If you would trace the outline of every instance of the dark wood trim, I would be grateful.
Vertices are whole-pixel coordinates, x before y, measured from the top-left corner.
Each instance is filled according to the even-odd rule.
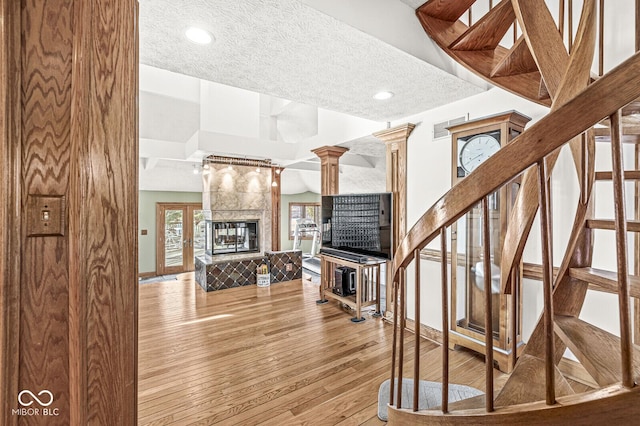
[[[281,208],[282,204],[281,187],[281,176],[283,169],[279,167],[271,167],[271,178],[272,182],[271,191],[271,203],[271,250],[274,251],[281,251]]]
[[[146,272],[140,273],[138,274],[138,278],[144,279],[158,276],[158,275],[155,270],[150,272]]]
[[[197,202],[156,202],[156,258],[155,258],[156,272],[160,275],[179,273],[190,271],[194,267],[189,257],[193,257],[193,244],[191,247],[191,252],[183,249],[183,268],[173,267],[165,268],[164,263],[165,259],[164,257],[165,253],[164,249],[165,233],[164,221],[162,213],[166,210],[183,210],[184,214],[183,221],[183,225],[192,222],[194,210],[204,210],[202,204]],[[188,238],[193,239],[191,226],[183,227],[183,238]]]
[[[15,400],[19,387],[19,365],[20,303],[21,291],[20,278],[21,260],[14,255],[21,252],[21,240],[20,235],[21,223],[20,206],[21,144],[16,141],[21,141],[21,92],[20,88],[21,72],[21,17],[20,2],[12,0],[0,0],[0,97],[1,106],[0,127],[0,192],[0,236],[0,423],[9,426],[17,424],[17,416],[11,416],[11,408],[15,408]]]

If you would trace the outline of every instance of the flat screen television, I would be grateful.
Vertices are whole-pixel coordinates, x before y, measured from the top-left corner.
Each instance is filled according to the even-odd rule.
[[[393,257],[392,224],[392,193],[372,193],[370,194],[351,194],[322,196],[321,213],[322,247],[350,253],[389,259]]]

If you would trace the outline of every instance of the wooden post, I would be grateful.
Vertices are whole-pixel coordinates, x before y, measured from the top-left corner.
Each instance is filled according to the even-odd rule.
[[[448,413],[449,368],[449,324],[448,320],[449,312],[448,306],[449,304],[448,287],[447,237],[446,228],[444,227],[440,231],[441,245],[441,270],[442,292],[442,379],[442,401],[441,408],[443,413]]]
[[[487,412],[491,412],[494,410],[493,399],[494,395],[493,372],[493,326],[492,315],[493,311],[492,304],[492,276],[491,272],[490,235],[491,231],[488,202],[488,197],[482,199],[483,260],[485,310],[485,388],[486,396],[485,407]]]
[[[408,139],[415,127],[411,122],[406,124],[374,133],[373,136],[383,141],[386,146],[386,191],[393,193],[393,212],[392,235],[394,252],[407,230],[406,202],[407,198],[407,145]],[[390,285],[386,285],[386,296],[387,304],[384,315],[385,318],[391,318],[391,313],[390,308],[394,307],[390,302],[393,296]],[[391,282],[391,271],[388,269],[386,282]]]
[[[348,151],[348,148],[333,146],[326,146],[311,150],[321,159],[321,195],[332,195],[339,194],[339,159],[344,153]]]
[[[547,182],[548,178],[546,162],[543,158],[538,163],[539,198],[542,251],[543,289],[544,308],[543,312],[544,334],[544,353],[546,385],[546,402],[549,406],[555,404],[555,338],[553,329],[554,325],[553,292],[552,288],[553,284],[553,266],[551,254],[550,221],[549,196]]]
[[[622,127],[620,110],[610,116],[612,160],[612,172],[616,245],[617,262],[619,308],[621,355],[622,384],[629,388],[634,387],[633,366],[633,354],[631,324],[628,268],[627,249],[627,232],[624,185],[624,166],[622,146]]]
[[[137,292],[138,62],[138,2],[123,0],[24,2],[0,0],[0,61],[0,96],[2,106],[0,157],[3,189],[0,193],[0,216],[3,224],[0,257],[12,262],[0,264],[0,321],[5,332],[0,332],[0,424],[15,425],[20,417],[11,415],[19,390],[50,390],[54,402],[47,408],[58,413],[52,421],[58,424],[136,424],[137,416]],[[39,211],[31,207],[38,196],[48,196],[60,206],[60,230],[34,235],[32,226]]]
[[[281,214],[281,176],[282,168],[278,167],[271,167],[271,199],[272,203],[271,208],[272,208],[271,215],[271,251],[279,251],[281,248],[281,236],[280,232]]]

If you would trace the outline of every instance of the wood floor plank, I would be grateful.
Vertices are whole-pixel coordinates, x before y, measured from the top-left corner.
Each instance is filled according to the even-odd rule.
[[[306,424],[383,425],[377,417],[377,395],[379,384],[388,379],[391,357],[392,327],[367,313],[365,322],[355,324],[350,321],[352,315],[336,302],[317,306],[318,285],[299,280],[275,284],[264,290],[253,286],[206,293],[193,281],[193,274],[183,274],[175,281],[140,285],[139,314],[139,425],[176,424],[284,425]],[[451,374],[460,382],[471,385],[484,380],[482,359],[470,352],[451,351]],[[440,380],[440,346],[432,342],[421,340],[421,375],[428,380]],[[413,357],[410,349],[405,354],[405,369],[409,372]],[[412,349],[414,336],[409,333],[404,344]]]

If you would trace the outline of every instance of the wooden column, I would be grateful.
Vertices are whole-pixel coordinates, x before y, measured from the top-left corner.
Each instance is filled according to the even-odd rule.
[[[311,150],[321,159],[321,195],[330,195],[339,194],[339,159],[344,153],[348,151],[348,148],[333,146],[326,146]]]
[[[407,142],[410,135],[415,127],[415,124],[408,123],[406,124],[374,133],[373,135],[384,142],[386,146],[386,191],[393,193],[393,237],[394,251],[407,232],[407,217],[406,213],[407,197]],[[390,318],[391,309],[394,307],[391,301],[393,296],[391,286],[386,284],[386,295],[387,305],[385,313],[385,317]],[[391,282],[390,270],[387,275],[387,283]]]
[[[278,167],[271,167],[271,182],[272,180],[271,193],[272,208],[271,225],[272,229],[271,248],[272,251],[279,251],[281,248],[281,236],[280,232],[281,214],[281,176],[282,168]]]
[[[0,167],[1,171],[0,216],[2,223],[0,245],[0,424],[135,424],[137,420],[137,178],[138,157],[137,118],[138,67],[137,2],[126,0],[54,0],[45,2],[0,0],[0,98],[3,110],[0,120]],[[24,389],[36,395],[43,390],[51,392],[50,416],[17,416],[11,410],[20,408],[17,394]],[[37,231],[43,221],[42,206],[51,209],[51,225],[60,229]],[[43,409],[35,400],[31,407]]]

